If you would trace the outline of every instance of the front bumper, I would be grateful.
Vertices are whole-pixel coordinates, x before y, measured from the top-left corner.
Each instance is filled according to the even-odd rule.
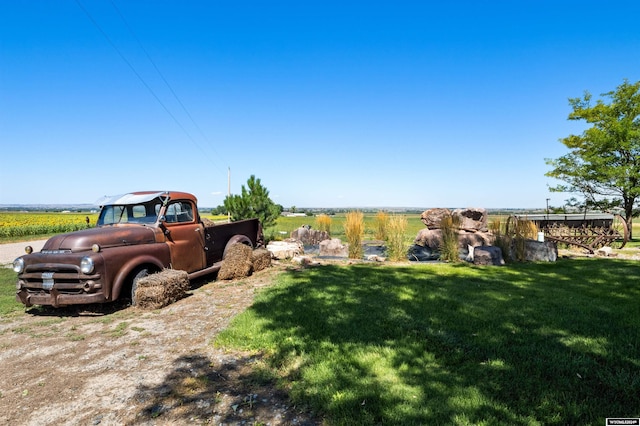
[[[55,288],[49,291],[39,291],[37,292],[24,289],[19,290],[16,294],[16,300],[22,303],[27,307],[35,305],[50,305],[56,307],[77,304],[103,303],[107,300],[102,293],[84,294],[71,294],[61,293]]]
[[[75,304],[81,304],[102,303],[107,301],[102,287],[102,276],[99,272],[89,275],[81,273],[78,267],[72,267],[64,266],[68,269],[63,270],[63,266],[48,264],[49,265],[30,265],[28,271],[18,275],[16,300],[28,307],[35,305],[49,305],[57,307]]]

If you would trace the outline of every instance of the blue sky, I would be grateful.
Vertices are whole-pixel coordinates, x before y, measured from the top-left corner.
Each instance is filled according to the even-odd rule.
[[[528,208],[562,204],[571,194],[550,194],[545,158],[556,158],[568,152],[558,139],[583,130],[582,124],[568,121],[568,98],[582,96],[585,90],[597,95],[613,90],[625,80],[640,81],[640,3],[629,1],[454,1],[388,2],[302,1],[272,2],[73,0],[0,1],[0,203],[92,203],[100,197],[139,190],[180,190],[195,193],[201,206],[220,206],[227,192],[228,168],[231,172],[231,192],[236,193],[252,174],[261,179],[275,202],[286,207],[443,207]]]

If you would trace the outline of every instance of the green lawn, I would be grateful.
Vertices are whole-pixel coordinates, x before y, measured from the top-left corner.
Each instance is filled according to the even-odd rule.
[[[294,403],[320,413],[331,424],[474,424],[557,424],[604,425],[606,417],[640,417],[640,269],[636,262],[604,259],[563,260],[547,264],[516,264],[505,267],[475,267],[467,265],[437,264],[397,266],[352,265],[319,267],[281,274],[278,284],[261,293],[251,308],[239,316],[215,341],[216,346],[253,350],[263,353],[266,360],[256,375],[274,379],[294,397]]]
[[[17,274],[12,269],[0,267],[0,317],[15,312],[24,311],[23,305],[16,301],[15,297],[16,293],[16,286]]]

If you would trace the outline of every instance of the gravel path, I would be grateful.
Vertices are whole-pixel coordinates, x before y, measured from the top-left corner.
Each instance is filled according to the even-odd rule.
[[[34,252],[40,251],[47,240],[34,240],[36,241],[20,242],[18,243],[0,244],[0,265],[4,266],[11,265],[14,260],[21,255],[26,254],[24,250],[25,246],[29,245],[33,247]]]
[[[148,311],[121,304],[90,305],[65,308],[33,309],[3,318],[0,322],[0,425],[63,426],[89,425],[112,426],[239,425],[278,425],[317,426],[323,421],[291,403],[286,393],[260,372],[267,364],[260,353],[247,353],[216,347],[214,343],[219,332],[227,327],[232,318],[250,306],[256,293],[269,286],[281,269],[275,265],[248,278],[235,281],[199,281],[185,298],[165,308]]]
[[[256,293],[272,284],[283,268],[276,264],[245,279],[230,281],[210,281],[216,277],[208,277],[194,282],[186,297],[165,308],[147,311],[118,302],[101,305],[83,305],[64,308],[33,308],[0,318],[0,424],[44,426],[75,425],[119,426],[124,425],[158,426],[203,424],[246,425],[320,425],[322,419],[291,403],[285,390],[279,389],[272,380],[267,380],[259,373],[266,364],[260,353],[247,353],[213,346],[218,333],[227,327],[232,318],[250,306]],[[23,254],[25,245],[31,245],[35,252],[40,251],[46,240],[0,244],[0,265],[10,266],[14,259]]]

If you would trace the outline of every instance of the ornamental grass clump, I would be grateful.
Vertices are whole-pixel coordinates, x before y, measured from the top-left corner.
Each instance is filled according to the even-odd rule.
[[[440,247],[440,260],[447,262],[459,262],[458,235],[458,231],[460,224],[460,220],[458,216],[448,214],[441,219],[440,226],[442,234],[442,241]]]
[[[362,245],[364,234],[364,214],[359,211],[353,211],[346,214],[344,228],[347,241],[349,245],[348,252],[349,258],[354,259],[362,258],[364,253]]]
[[[405,241],[405,237],[407,226],[407,220],[405,216],[399,215],[393,215],[388,217],[385,232],[386,240],[387,254],[390,260],[395,261],[406,260],[408,248],[408,246]]]
[[[511,260],[510,256],[511,248],[511,240],[510,236],[506,233],[506,226],[500,218],[495,218],[490,222],[489,226],[489,230],[494,234],[495,238],[494,245],[500,248],[502,252],[503,258],[506,262],[507,261]]]
[[[375,239],[385,241],[387,240],[387,236],[388,228],[390,225],[389,220],[389,216],[386,212],[382,211],[378,211],[375,217],[374,222],[375,235]]]
[[[515,220],[511,223],[507,232],[510,236],[512,240],[513,251],[512,255],[516,261],[525,261],[526,259],[525,241],[528,239],[535,239],[538,231],[537,226],[532,221],[525,219],[514,218]]]
[[[319,231],[323,231],[330,235],[331,221],[332,223],[331,217],[326,214],[321,214],[316,217],[315,223],[316,221],[316,227]]]

